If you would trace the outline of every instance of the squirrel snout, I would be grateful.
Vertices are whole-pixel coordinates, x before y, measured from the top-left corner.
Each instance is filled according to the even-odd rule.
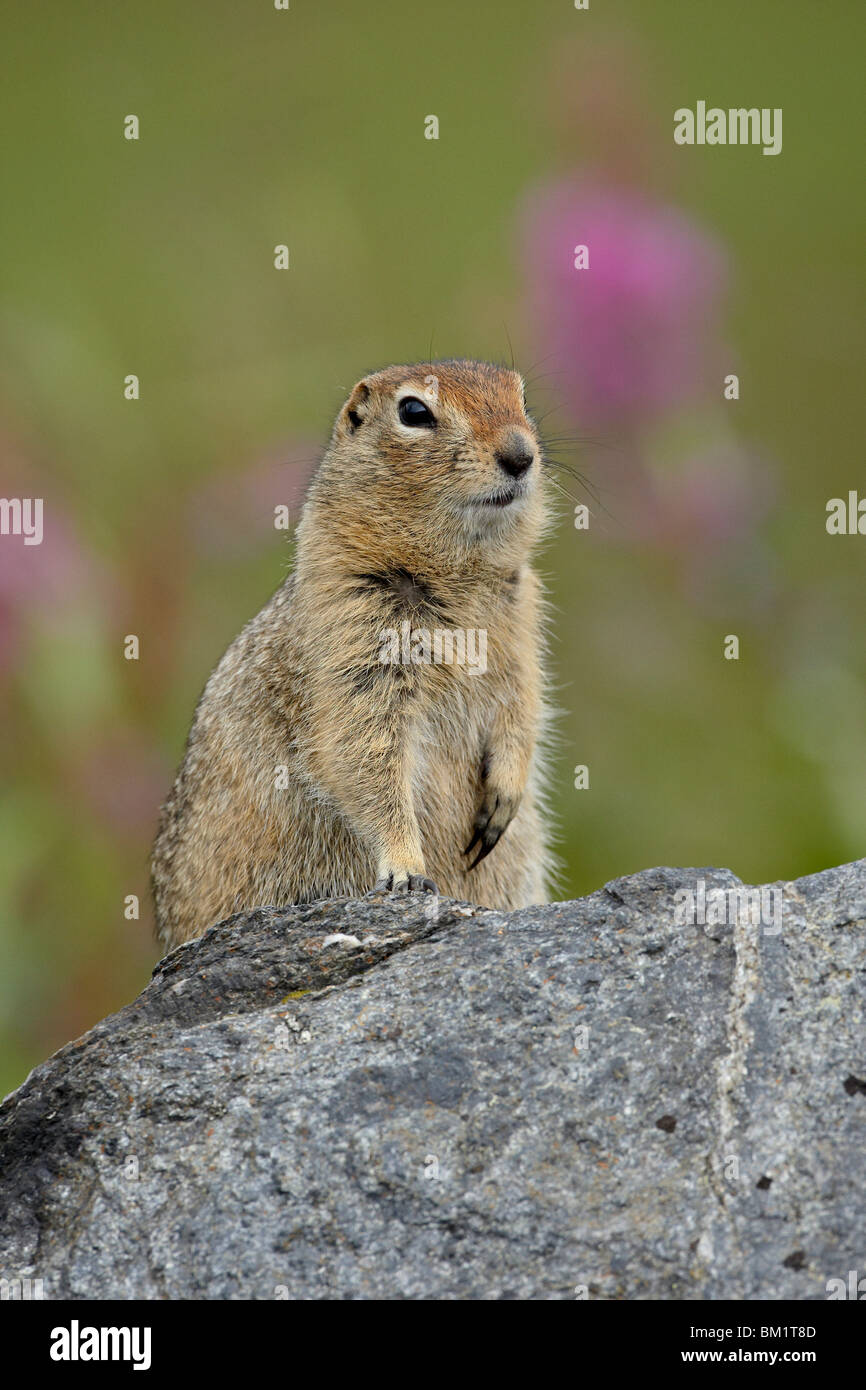
[[[495,454],[496,461],[503,470],[512,478],[520,478],[531,466],[534,459],[534,451],[530,442],[525,435],[515,431],[506,438]]]

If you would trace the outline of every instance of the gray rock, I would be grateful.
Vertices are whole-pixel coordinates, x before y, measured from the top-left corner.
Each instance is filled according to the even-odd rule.
[[[864,1198],[866,865],[864,861],[782,885],[764,897],[764,925],[751,921],[728,871],[655,869],[616,881],[585,899],[505,914],[427,897],[378,896],[238,915],[162,960],[141,998],[44,1062],[0,1108],[0,1277],[41,1279],[46,1298],[140,1298],[825,1299],[828,1280],[866,1272]],[[683,923],[683,891],[700,881],[707,885],[707,923]]]

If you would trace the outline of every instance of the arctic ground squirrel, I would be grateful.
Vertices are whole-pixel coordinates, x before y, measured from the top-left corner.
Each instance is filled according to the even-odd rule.
[[[297,530],[295,563],[284,583],[229,647],[207,682],[194,716],[182,765],[161,814],[151,867],[157,928],[163,946],[172,948],[241,910],[392,890],[435,892],[494,908],[513,909],[547,900],[551,869],[541,763],[547,722],[542,588],[528,561],[549,519],[541,451],[518,371],[480,362],[447,361],[387,368],[359,380],[337,417],[330,442],[311,483]]]

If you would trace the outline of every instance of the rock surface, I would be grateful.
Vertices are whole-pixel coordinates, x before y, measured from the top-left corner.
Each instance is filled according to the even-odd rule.
[[[737,904],[738,881],[728,871],[655,869],[616,881],[585,899],[503,914],[418,895],[329,902],[239,915],[163,959],[140,998],[38,1067],[0,1109],[0,1278],[42,1278],[45,1298],[210,1298],[825,1299],[828,1280],[866,1272],[866,1031],[864,1014],[865,860],[776,887],[782,913],[757,926]],[[700,890],[706,884],[709,926],[678,922],[678,889]]]

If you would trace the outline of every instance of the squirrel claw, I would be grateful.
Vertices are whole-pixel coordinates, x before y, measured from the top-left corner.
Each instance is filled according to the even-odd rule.
[[[475,869],[478,865],[495,847],[501,836],[503,830],[491,829],[486,831],[471,844],[464,853],[468,854],[480,837],[480,847],[477,855],[468,868],[469,873]]]
[[[439,890],[435,882],[431,879],[422,875],[410,875],[407,881],[407,891],[419,891],[428,892],[438,895]]]
[[[468,856],[478,846],[478,853],[466,871],[471,872],[494,849],[513,817],[517,803],[494,794],[487,798],[476,816],[473,836],[463,853]]]
[[[395,875],[392,873],[376,881],[371,892],[390,892],[405,893],[419,891],[428,892],[438,895],[439,890],[434,881],[422,874],[410,874],[404,878],[395,879]]]

